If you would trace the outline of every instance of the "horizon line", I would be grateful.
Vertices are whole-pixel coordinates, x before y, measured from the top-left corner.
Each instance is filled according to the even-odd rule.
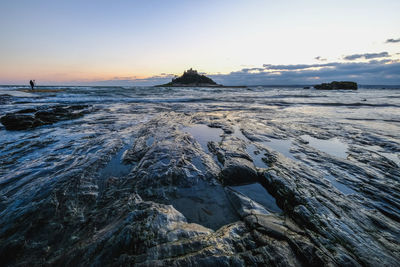
[[[85,85],[74,85],[68,84],[70,85],[56,84],[49,84],[45,85],[38,85],[34,87],[57,87],[55,86],[64,87],[103,87],[107,88],[118,87],[154,87],[156,86],[161,87],[163,86],[155,85],[93,85],[89,84]],[[276,87],[276,86],[280,87],[289,86],[287,87],[308,86],[313,86],[322,83],[315,83],[311,84],[270,84],[248,85],[222,85],[225,87],[236,87],[240,86],[253,87]],[[362,84],[360,83],[357,85],[362,86],[377,86],[400,87],[400,84]],[[28,84],[0,84],[0,88],[2,86],[8,87],[9,86],[19,86],[30,87],[30,85]],[[203,87],[201,86],[188,86],[191,87]],[[176,88],[180,88],[178,85]],[[214,87],[217,88],[219,87]]]

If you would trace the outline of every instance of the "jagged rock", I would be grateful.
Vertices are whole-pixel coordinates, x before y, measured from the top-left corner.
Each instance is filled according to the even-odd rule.
[[[50,107],[46,109],[41,108],[33,109],[35,108],[25,109],[21,110],[14,113],[10,113],[5,115],[0,118],[0,122],[4,125],[7,130],[24,130],[40,126],[54,123],[62,120],[66,120],[73,119],[81,117],[85,113],[88,106],[82,105],[75,105],[71,106],[60,106]]]
[[[224,185],[233,185],[244,184],[254,182],[258,180],[258,176],[256,171],[252,162],[246,159],[238,157],[231,157],[224,161],[224,166],[220,176],[222,181]]]
[[[226,192],[231,203],[234,208],[242,218],[244,218],[250,215],[269,215],[270,213],[264,207],[240,193],[236,191],[229,187],[226,187]]]
[[[388,242],[383,239],[377,241],[374,236],[379,234],[375,226],[371,225],[367,210],[360,209],[350,201],[341,197],[336,193],[327,191],[323,186],[315,186],[321,183],[308,178],[314,174],[309,169],[307,174],[298,167],[291,166],[290,170],[286,167],[276,162],[274,168],[266,172],[263,181],[270,190],[271,194],[275,196],[277,201],[287,214],[301,226],[312,236],[314,241],[321,246],[327,246],[326,249],[332,250],[335,260],[340,265],[362,265],[376,265],[387,266],[396,265],[395,253],[377,248]],[[330,244],[337,242],[341,244],[333,248]],[[365,236],[365,229],[371,234]],[[376,248],[371,252],[372,246]],[[279,169],[279,174],[275,171]],[[294,174],[297,178],[293,179]],[[359,224],[360,220],[364,223]]]

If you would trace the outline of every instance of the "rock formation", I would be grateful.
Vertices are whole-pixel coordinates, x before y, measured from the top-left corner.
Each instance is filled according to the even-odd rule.
[[[358,88],[358,87],[357,83],[348,81],[343,81],[337,82],[339,81],[334,81],[330,83],[324,83],[317,85],[314,86],[315,89],[320,90],[357,90]]]
[[[56,106],[44,107],[39,108],[27,109],[21,110],[13,113],[9,113],[5,115],[0,118],[0,122],[4,125],[7,130],[24,130],[40,126],[54,123],[62,120],[66,120],[78,118],[82,116],[87,110],[88,106],[84,105],[77,105],[65,106],[60,105]]]
[[[210,78],[205,76],[206,75],[200,75],[196,70],[190,69],[184,72],[182,76],[175,78],[169,83],[162,85],[157,86],[159,87],[213,87],[222,86],[220,85],[219,85]]]

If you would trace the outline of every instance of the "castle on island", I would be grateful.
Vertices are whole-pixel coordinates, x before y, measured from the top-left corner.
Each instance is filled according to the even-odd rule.
[[[193,70],[192,68],[188,69],[190,70],[184,71],[183,75],[198,75],[198,74],[197,70]]]

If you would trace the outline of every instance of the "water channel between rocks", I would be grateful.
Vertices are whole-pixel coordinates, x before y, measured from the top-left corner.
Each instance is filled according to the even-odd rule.
[[[131,170],[132,170],[133,166],[132,164],[128,164],[123,162],[123,157],[125,152],[132,147],[133,141],[130,141],[115,153],[104,167],[100,169],[99,174],[99,188],[101,192],[104,188],[104,185],[105,181],[109,178],[120,178],[125,176],[128,175]]]
[[[224,189],[221,185],[210,185],[201,181],[196,185],[189,188],[180,188],[177,192],[177,198],[172,201],[173,206],[183,214],[184,214],[188,221],[197,223],[215,230],[226,224],[239,220],[237,212],[233,209]],[[229,187],[233,190],[240,193],[261,205],[267,210],[274,213],[280,213],[283,211],[277,206],[275,198],[259,183],[253,183],[251,184]],[[201,146],[205,152],[210,153],[207,143],[211,141],[218,143],[222,140],[223,130],[219,128],[213,128],[203,124],[198,124],[191,126],[182,128],[182,131],[191,134]],[[261,159],[262,154],[254,154],[252,149],[256,149],[255,145],[249,145],[247,151],[253,159],[256,166],[259,165],[266,166]],[[200,158],[194,157],[192,162],[198,170],[205,171],[205,170]],[[245,141],[249,141],[241,132],[237,126],[235,126],[233,135]]]
[[[185,127],[182,128],[182,131],[191,134],[201,146],[205,152],[209,152],[208,146],[208,142],[212,141],[217,143],[221,141],[221,135],[223,134],[223,130],[219,128],[212,128],[204,124],[196,124],[196,125]]]

